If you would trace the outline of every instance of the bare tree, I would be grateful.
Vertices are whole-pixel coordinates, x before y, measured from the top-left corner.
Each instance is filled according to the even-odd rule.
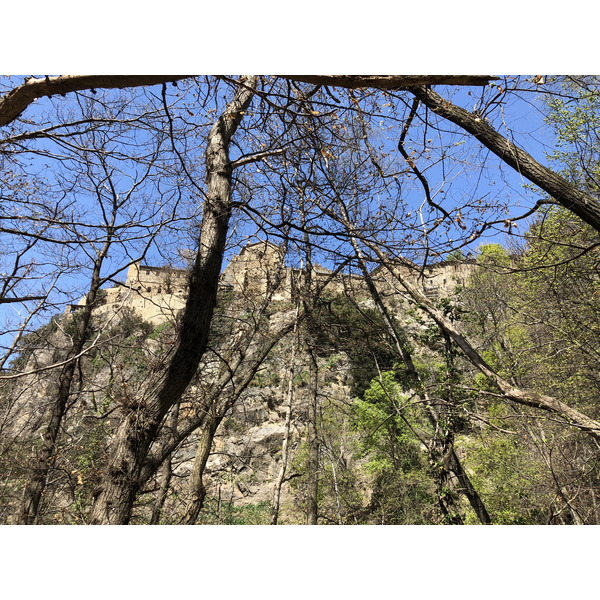
[[[92,523],[124,524],[128,522],[136,491],[136,481],[154,435],[167,412],[180,398],[196,371],[207,344],[209,327],[216,299],[218,278],[220,273],[231,210],[231,180],[232,168],[228,152],[231,141],[252,99],[257,79],[242,79],[233,98],[215,123],[209,135],[206,152],[206,193],[197,255],[191,274],[187,301],[181,320],[181,331],[164,371],[152,378],[144,395],[136,406],[125,416],[115,435],[107,469],[94,504]]]
[[[281,494],[283,484],[288,466],[290,435],[294,395],[294,387],[295,365],[298,346],[298,342],[294,341],[287,375],[288,381],[286,396],[285,430],[282,445],[282,456],[281,465],[274,486],[271,510],[271,525],[277,525],[280,510]],[[293,333],[294,337],[297,333],[299,317],[299,308],[297,305]]]
[[[270,272],[264,292],[256,297],[257,290],[248,290],[249,297],[242,299],[242,307],[256,303],[256,307],[247,324],[236,318],[237,333],[224,343],[224,347],[219,349],[220,364],[215,380],[216,385],[207,385],[208,389],[201,402],[204,419],[196,452],[189,479],[188,499],[183,520],[184,524],[194,524],[204,503],[206,492],[203,477],[211,451],[215,435],[224,417],[236,404],[268,356],[273,347],[296,327],[296,322],[288,323],[276,329],[265,322],[274,294],[281,289],[285,279],[285,272],[283,260],[285,252],[281,251],[277,265],[271,265],[275,272]],[[235,356],[231,361],[226,360],[230,356]]]
[[[92,346],[90,323],[101,286],[112,280],[125,261],[130,264],[152,250],[166,255],[173,240],[153,245],[152,227],[189,216],[198,241],[187,299],[175,345],[157,361],[144,389],[119,413],[120,423],[110,446],[110,455],[95,496],[92,523],[128,523],[136,496],[163,463],[161,490],[153,519],[156,523],[170,479],[169,455],[191,430],[202,426],[203,438],[191,487],[198,492],[188,511],[190,522],[195,522],[204,494],[202,475],[218,425],[230,404],[207,404],[205,414],[193,423],[173,425],[170,437],[165,422],[195,377],[208,384],[202,369],[228,235],[234,244],[253,228],[305,247],[307,293],[303,312],[310,318],[313,266],[318,257],[336,266],[351,259],[389,328],[397,351],[416,386],[420,385],[403,332],[393,322],[369,269],[377,263],[386,268],[406,297],[432,317],[446,337],[513,403],[539,408],[597,438],[599,423],[555,398],[524,389],[500,376],[476,351],[473,343],[435,306],[406,272],[422,278],[431,260],[458,246],[467,246],[492,227],[512,227],[513,219],[499,218],[506,206],[492,200],[445,199],[442,191],[456,174],[471,167],[447,141],[458,131],[471,135],[470,153],[479,143],[600,232],[600,214],[595,197],[542,165],[491,122],[492,112],[503,105],[507,92],[490,76],[291,76],[232,79],[228,77],[186,81],[180,94],[148,93],[148,109],[126,113],[126,98],[113,102],[95,89],[111,90],[185,80],[186,76],[82,76],[33,79],[21,83],[0,99],[0,125],[5,127],[1,156],[3,172],[18,178],[2,192],[19,214],[0,214],[1,242],[19,241],[5,263],[0,302],[6,308],[20,307],[22,317],[5,323],[3,368],[17,354],[26,333],[40,323],[39,317],[74,297],[49,254],[59,247],[63,265],[76,256],[78,267],[91,273],[73,339],[66,355],[50,363],[1,373],[5,382],[44,372],[56,374],[59,401],[54,402],[37,466],[26,492],[19,522],[34,522],[68,405],[75,397],[73,383],[83,356]],[[84,218],[85,204],[76,194],[86,189],[85,170],[69,181],[59,172],[49,191],[27,191],[20,185],[37,175],[25,156],[57,161],[71,155],[83,170],[90,153],[104,160],[93,144],[105,133],[110,138],[121,124],[136,128],[141,137],[106,146],[107,156],[136,158],[136,174],[114,174],[105,159],[105,179],[96,181],[94,192],[111,200],[99,204],[104,212],[98,224]],[[431,451],[446,458],[447,475],[453,474],[483,523],[490,520],[453,448],[452,431],[439,425],[448,406],[424,396],[431,408],[430,417],[440,443]],[[311,352],[314,398],[308,420],[310,492],[309,522],[317,523],[318,460],[317,403],[318,361]],[[487,104],[470,113],[430,89],[434,85],[482,87]],[[51,97],[47,105],[61,113],[33,128],[22,116],[36,98]],[[155,187],[137,195],[139,188],[134,183],[128,198],[133,210],[123,214],[122,177],[142,181],[151,170]],[[135,207],[144,205],[152,194],[165,194],[165,186],[172,186],[172,202],[156,202],[154,216],[143,222]],[[437,158],[429,153],[428,131],[438,134]],[[141,139],[156,150],[143,156],[133,150]],[[233,89],[223,113],[217,116],[223,89]],[[95,106],[91,114],[76,116],[72,107]],[[205,141],[201,132],[209,130],[195,110],[213,122]],[[400,141],[394,149],[384,138],[391,132]],[[520,213],[524,219],[539,207],[540,203]],[[497,89],[500,96],[487,98],[485,90]],[[426,171],[440,178],[437,190]],[[260,104],[260,117],[252,109],[253,101]],[[357,194],[339,194],[340,186]],[[31,204],[37,193],[47,198]],[[204,152],[204,166],[195,159]],[[511,95],[523,93],[516,84]],[[111,256],[118,240],[118,257]],[[244,136],[235,134],[243,123]],[[183,197],[193,199],[183,208]],[[167,217],[156,216],[167,207]],[[92,143],[83,145],[84,133]],[[203,99],[192,99],[191,90]]]
[[[600,232],[600,209],[596,200],[589,194],[579,189],[559,175],[541,164],[510,140],[503,136],[487,123],[480,115],[471,113],[451,103],[429,88],[423,87],[410,90],[414,95],[433,112],[456,124],[472,135],[507,164],[549,194],[555,200]]]
[[[44,96],[61,95],[71,92],[85,90],[93,90],[101,88],[117,89],[153,85],[166,82],[175,82],[190,76],[156,75],[93,75],[91,76],[65,76],[38,78],[26,78],[22,84],[15,87],[8,93],[0,99],[0,126],[7,125],[19,117],[27,107],[37,99]]]
[[[115,274],[103,275],[102,271],[109,252],[117,245],[127,244],[128,229],[137,227],[135,221],[128,219],[125,215],[136,192],[145,182],[153,166],[152,160],[129,189],[119,193],[119,184],[114,181],[113,168],[108,163],[105,157],[106,150],[100,146],[95,152],[99,156],[98,167],[99,173],[94,173],[94,166],[88,162],[87,174],[102,215],[102,221],[99,225],[101,233],[91,244],[92,248],[85,248],[86,254],[91,255],[95,248],[95,253],[88,291],[81,309],[72,315],[74,329],[70,346],[65,355],[61,357],[62,366],[58,375],[56,396],[48,399],[50,404],[50,418],[44,434],[44,442],[35,460],[31,475],[25,487],[23,502],[16,522],[30,524],[36,521],[40,500],[43,493],[60,431],[73,394],[73,384],[79,362],[85,351],[90,351],[92,333],[91,322],[93,311],[97,307],[102,285],[112,278]],[[146,244],[150,243],[160,230],[160,223],[153,232],[149,231]],[[87,140],[87,148],[93,148],[94,140]],[[160,148],[160,141],[153,157],[156,159]],[[126,222],[129,227],[119,224],[119,220]],[[86,245],[90,243],[89,238],[84,241]]]

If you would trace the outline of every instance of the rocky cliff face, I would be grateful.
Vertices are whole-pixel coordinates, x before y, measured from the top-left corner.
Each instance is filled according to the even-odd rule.
[[[286,404],[292,340],[285,340],[274,351],[247,390],[228,414],[215,438],[213,450],[206,469],[207,503],[209,509],[218,498],[223,503],[232,503],[237,507],[262,506],[266,517],[273,496],[275,483],[281,466],[283,441],[286,435]],[[286,481],[282,488],[280,523],[303,522],[303,508],[297,494],[298,487],[292,490],[290,483],[302,478],[305,472],[304,456],[307,431],[308,405],[311,399],[307,368],[309,357],[300,352],[297,356],[294,380],[294,391],[289,439],[289,464]],[[340,353],[334,361],[324,358],[319,359],[319,383],[321,410],[347,407],[350,397],[350,368],[347,358]],[[197,438],[193,437],[175,457],[176,475],[185,481],[192,467]],[[350,444],[338,459],[350,462],[354,460],[352,448]]]
[[[372,377],[391,367],[397,359],[380,324],[376,326],[377,314],[362,282],[354,277],[339,277],[329,283],[320,299],[316,318],[278,340],[247,384],[236,375],[267,340],[274,339],[295,317],[294,286],[301,282],[302,273],[282,267],[280,252],[272,245],[257,244],[246,249],[224,272],[210,348],[199,370],[197,379],[188,389],[174,415],[168,415],[151,455],[158,456],[164,446],[191,427],[192,433],[181,439],[163,465],[148,476],[134,514],[134,522],[150,522],[163,479],[165,463],[170,466],[167,493],[160,522],[179,523],[185,511],[198,444],[209,417],[224,412],[212,444],[203,479],[206,496],[198,523],[270,522],[269,512],[282,463],[284,442],[288,449],[288,463],[281,491],[279,523],[302,523],[306,518],[307,435],[310,404],[317,389],[320,500],[326,518],[334,522],[350,521],[370,500],[369,477],[361,475],[357,436],[351,425],[352,402],[367,388]],[[53,476],[43,511],[48,522],[68,523],[85,521],[105,461],[110,440],[120,420],[123,408],[131,411],[148,377],[158,368],[176,333],[178,311],[185,299],[185,272],[132,265],[125,285],[107,290],[102,303],[95,309],[89,348],[79,362],[77,380],[63,429],[63,441],[53,463]],[[60,362],[70,344],[69,332],[78,311],[75,307],[29,338],[16,366],[22,372],[36,372],[3,385],[1,469],[26,475],[35,465],[31,460],[40,438],[57,381],[58,369],[45,369]],[[402,295],[380,274],[379,279],[391,310],[414,340],[429,326],[408,313]],[[439,289],[455,288],[468,273],[463,267],[452,265],[429,275],[428,282],[445,275]],[[19,480],[11,476],[11,486],[0,499],[0,519],[6,520],[19,502]],[[270,272],[279,269],[279,287],[266,303],[263,296],[272,284]],[[286,424],[290,386],[293,394],[289,430]],[[316,361],[316,386],[310,367],[312,354]],[[329,272],[323,268],[317,277],[328,278]]]

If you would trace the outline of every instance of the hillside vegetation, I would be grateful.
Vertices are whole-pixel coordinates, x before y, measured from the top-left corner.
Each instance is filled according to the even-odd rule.
[[[405,524],[466,523],[527,524],[598,523],[598,455],[594,439],[535,408],[515,405],[503,398],[501,391],[462,357],[448,335],[427,314],[395,297],[386,303],[387,321],[369,296],[323,292],[299,305],[225,287],[219,295],[207,353],[190,388],[165,418],[145,464],[132,512],[132,523],[268,524],[309,522],[311,503],[316,501],[316,522],[326,524]],[[600,279],[596,254],[566,257],[572,250],[552,241],[554,230],[572,227],[572,240],[592,235],[559,210],[551,210],[531,228],[530,244],[521,256],[510,256],[499,244],[482,247],[469,279],[450,297],[437,299],[437,307],[465,334],[476,340],[478,350],[496,372],[519,388],[540,390],[595,417],[600,353],[598,319]],[[122,411],[134,409],[138,393],[177,334],[178,320],[151,325],[124,304],[119,311],[93,313],[91,329],[95,344],[79,361],[77,379],[38,513],[38,523],[86,524]],[[2,427],[0,514],[4,523],[14,520],[40,444],[40,433],[51,415],[43,394],[57,384],[57,370],[42,370],[65,357],[79,313],[60,315],[21,341],[21,351],[10,368],[35,374],[2,384]]]
[[[600,78],[593,76],[124,76],[0,77],[0,522],[19,524],[587,524],[598,523],[599,392]]]

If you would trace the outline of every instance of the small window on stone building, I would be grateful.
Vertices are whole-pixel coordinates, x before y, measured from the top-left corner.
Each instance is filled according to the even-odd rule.
[[[145,273],[146,275],[150,275],[150,271],[148,270],[146,270]]]
[[[151,287],[147,287],[146,289],[147,293],[150,293],[151,291]]]

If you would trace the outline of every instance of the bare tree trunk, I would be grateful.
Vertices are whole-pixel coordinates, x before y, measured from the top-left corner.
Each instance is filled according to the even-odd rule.
[[[319,85],[340,87],[353,89],[360,88],[389,89],[395,90],[402,89],[411,89],[416,86],[433,85],[482,86],[497,78],[492,76],[468,75],[284,75],[283,77],[289,80],[309,83]]]
[[[38,98],[45,96],[50,97],[54,95],[99,88],[114,89],[152,85],[180,80],[190,76],[166,75],[76,75],[74,76],[62,76],[39,78],[31,78],[21,85],[15,88],[0,99],[0,126],[6,125],[13,121],[32,103]]]
[[[453,447],[449,456],[448,464],[449,468],[457,478],[461,486],[460,490],[466,495],[481,524],[488,525],[492,524],[491,518],[484,504],[469,478],[457,456]]]
[[[261,332],[262,316],[269,305],[272,297],[280,282],[280,271],[274,281],[269,285],[258,311],[254,318],[254,327],[245,337],[243,342],[238,342],[236,349],[236,358],[229,363],[222,365],[224,372],[204,403],[207,414],[189,480],[189,497],[184,520],[185,524],[194,524],[203,505],[206,493],[203,477],[214,437],[223,418],[239,399],[276,343],[284,337],[293,329],[295,330],[299,321],[298,312],[295,319],[277,331],[269,332]],[[249,349],[255,343],[256,347],[252,350]]]
[[[203,481],[203,475],[210,453],[215,433],[222,419],[222,415],[209,415],[205,423],[198,445],[190,477],[189,487],[190,491],[188,503],[182,524],[193,525],[196,521],[199,513],[202,508],[206,494],[206,490]]]
[[[395,277],[415,303],[423,310],[429,314],[439,326],[454,342],[461,350],[467,359],[500,389],[505,398],[519,404],[536,408],[547,411],[556,415],[565,423],[579,428],[587,433],[595,439],[600,441],[600,423],[554,398],[546,395],[524,391],[512,385],[495,372],[482,358],[465,337],[461,335],[448,318],[432,304],[430,300],[413,284],[412,284],[382,251],[378,246],[372,243],[368,243],[369,247],[379,258],[388,271]]]
[[[297,186],[301,224],[304,232],[304,251],[306,259],[306,265],[303,273],[304,277],[300,292],[303,311],[307,319],[307,329],[304,334],[304,344],[309,356],[309,393],[307,421],[307,437],[308,455],[306,467],[307,475],[307,524],[316,526],[318,519],[318,485],[319,451],[317,426],[318,410],[318,367],[316,351],[311,330],[315,329],[313,313],[314,300],[316,296],[313,296],[313,277],[312,248],[309,231],[306,225],[306,183]]]
[[[351,235],[350,239],[357,256],[359,265],[368,289],[384,321],[402,359],[409,376],[426,401],[424,408],[437,436],[439,431],[439,419],[432,406],[428,393],[422,389],[420,378],[412,360],[406,335],[402,329],[397,327],[389,313],[369,272],[365,263],[364,256],[355,237]],[[454,450],[453,439],[447,448],[443,448],[440,457],[445,458],[442,462],[443,466],[443,478],[436,477],[441,508],[446,515],[456,514],[455,506],[449,506],[447,500],[442,500],[442,490],[448,481],[447,467],[456,475],[471,505],[482,524],[491,524],[491,520],[482,500],[464,470]],[[347,211],[343,203],[338,203],[343,212],[346,227],[351,227]],[[434,462],[439,462],[431,456]]]
[[[294,341],[288,374],[288,383],[286,409],[285,428],[284,438],[282,444],[282,462],[274,488],[273,498],[271,510],[271,525],[277,525],[279,515],[281,491],[287,468],[289,452],[289,443],[291,424],[291,419],[294,393],[294,385],[295,363],[297,351],[297,341]],[[295,332],[298,316],[298,311],[297,309],[296,317]]]
[[[171,465],[172,456],[170,452],[161,466],[159,475],[160,487],[158,496],[153,508],[150,524],[158,524],[160,520],[161,515],[168,492],[172,475],[172,463]],[[179,410],[180,404],[178,403],[173,408],[169,421],[170,437],[176,438],[177,427],[179,416]]]
[[[597,199],[581,191],[574,185],[539,163],[526,152],[501,135],[481,118],[446,100],[428,87],[415,87],[410,90],[419,100],[435,113],[459,126],[472,135],[485,146],[515,170],[548,193],[553,198],[598,231],[600,231],[600,206]]]
[[[316,526],[318,518],[318,485],[319,451],[317,423],[318,413],[318,371],[317,358],[312,348],[309,348],[310,357],[309,362],[309,376],[311,388],[308,409],[307,438],[308,449],[307,472],[308,479],[307,484],[307,524]]]
[[[231,140],[254,94],[257,78],[253,77],[242,80],[232,100],[214,125],[209,135],[206,156],[207,185],[198,250],[190,278],[188,297],[182,316],[180,333],[164,369],[150,383],[141,400],[126,413],[115,435],[104,475],[96,494],[91,519],[91,524],[128,524],[138,485],[138,478],[149,448],[164,417],[173,404],[178,401],[196,372],[207,345],[210,325],[216,300],[218,283],[232,207],[231,198],[231,183],[232,169],[228,151]]]
[[[289,323],[281,329],[265,339],[259,341],[256,349],[252,352],[247,351],[254,336],[249,337],[244,346],[237,349],[235,360],[224,366],[224,371],[202,401],[203,409],[200,414],[179,431],[176,437],[165,444],[152,457],[148,457],[144,464],[138,483],[140,487],[150,479],[169,454],[195,431],[207,423],[208,414],[212,411],[219,410],[222,417],[233,406],[250,383],[261,365],[277,342],[290,332],[295,323]],[[231,385],[231,390],[225,389]]]
[[[236,365],[229,365],[228,372],[230,376],[227,382],[215,387],[205,405],[208,413],[205,419],[192,470],[189,483],[189,498],[184,519],[185,524],[193,524],[197,519],[199,512],[202,508],[206,492],[203,481],[203,476],[209,456],[215,434],[223,418],[234,405],[253,378],[275,344],[287,334],[295,324],[288,324],[281,329],[259,343],[257,348],[253,352],[246,355],[247,348],[241,353]],[[225,393],[224,388],[227,383],[231,384],[232,390]]]
[[[73,360],[63,367],[59,376],[59,385],[56,398],[52,401],[50,420],[44,433],[42,446],[35,459],[35,463],[25,487],[20,510],[16,518],[16,523],[28,525],[36,523],[41,498],[46,486],[48,474],[52,466],[55,454],[56,444],[67,408],[75,367],[77,361]],[[74,346],[67,357],[75,356],[79,353]]]
[[[159,482],[160,486],[157,499],[154,504],[150,521],[151,526],[159,524],[162,512],[169,488],[172,476],[172,472],[171,455],[164,462],[159,471]]]
[[[101,283],[100,276],[100,271],[111,244],[112,236],[109,231],[109,236],[95,260],[89,292],[86,297],[86,303],[83,310],[73,315],[75,323],[73,344],[66,357],[67,363],[63,366],[59,375],[56,395],[51,404],[51,413],[49,422],[44,433],[42,446],[38,454],[35,458],[35,465],[25,486],[21,507],[16,517],[16,524],[33,524],[37,521],[40,502],[47,484],[48,476],[54,460],[57,442],[65,415],[67,411],[75,371],[78,361],[77,356],[81,354],[90,336],[90,324],[92,312]],[[113,225],[115,216],[113,213]]]

